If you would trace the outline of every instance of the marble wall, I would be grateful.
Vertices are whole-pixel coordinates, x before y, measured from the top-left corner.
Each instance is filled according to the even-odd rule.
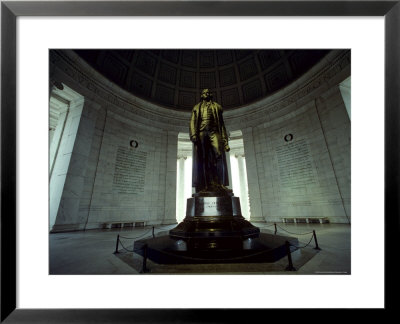
[[[282,217],[327,217],[331,223],[351,223],[351,138],[350,119],[339,87],[341,82],[350,76],[350,51],[333,51],[320,64],[311,69],[307,74],[280,92],[249,106],[226,112],[225,119],[228,129],[241,129],[243,134],[244,148],[246,160],[251,214],[250,221],[282,221]]]
[[[76,142],[65,185],[54,230],[105,228],[116,226],[134,226],[141,222],[145,225],[175,223],[175,199],[176,155],[177,149],[176,134],[166,131],[144,126],[125,119],[110,111],[100,109],[89,118],[81,120]],[[165,202],[172,201],[173,205]],[[89,108],[83,111],[89,112]]]
[[[340,93],[338,89],[332,93],[311,102],[298,109],[296,115],[284,118],[277,122],[269,122],[244,130],[244,149],[248,163],[250,200],[252,215],[255,207],[265,221],[281,221],[285,217],[328,217],[330,222],[339,223],[350,222],[350,122]]]
[[[153,128],[143,126],[132,121],[128,121],[109,111],[106,117],[101,148],[97,163],[88,219],[86,228],[93,228],[104,227],[112,223],[122,223],[126,224],[142,222],[148,225],[168,221],[168,217],[175,214],[168,209],[169,204],[165,204],[165,200],[172,200],[175,204],[175,196],[170,194],[166,189],[175,187],[174,180],[177,171],[168,164],[176,161],[176,149],[177,143],[168,143],[171,136],[168,132]],[[170,217],[171,222],[174,223],[174,217]]]
[[[76,124],[75,139],[70,154],[70,162],[64,165],[66,169],[64,185],[54,186],[50,180],[50,231],[65,231],[119,226],[171,224],[176,222],[177,143],[179,133],[187,133],[191,113],[163,108],[134,96],[123,90],[96,72],[72,51],[50,51],[50,77],[81,95],[82,101],[80,117]],[[283,90],[246,107],[225,111],[225,123],[228,131],[242,131],[246,164],[251,216],[250,221],[281,221],[281,217],[292,216],[328,216],[331,222],[350,222],[350,121],[340,93],[339,84],[350,75],[350,51],[333,51],[328,56],[303,76]]]
[[[57,66],[52,69],[52,75],[63,83],[65,89],[70,87],[83,96],[79,118],[74,120],[75,129],[70,131],[68,125],[65,140],[72,144],[65,146],[62,141],[63,151],[70,150],[70,160],[63,164],[64,169],[64,182],[57,185],[50,184],[50,230],[54,232],[100,228],[109,228],[115,226],[135,226],[169,224],[176,223],[176,165],[178,132],[167,128],[166,124],[156,118],[145,120],[139,115],[124,113],[119,105],[111,105],[95,93],[88,91],[77,82],[66,75],[64,70]],[[60,182],[59,172],[55,168],[57,176],[51,177]],[[74,135],[74,141],[71,140],[71,131]]]

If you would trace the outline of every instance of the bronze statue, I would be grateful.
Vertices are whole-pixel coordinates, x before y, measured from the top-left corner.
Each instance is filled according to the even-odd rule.
[[[212,100],[212,95],[208,89],[204,89],[201,94],[201,102],[195,105],[192,111],[190,126],[190,140],[194,143],[193,158],[193,163],[192,186],[196,188],[196,193],[205,192],[212,192],[220,194],[233,192],[229,189],[225,187],[229,185],[228,172],[225,151],[229,152],[228,138],[224,124],[221,105]]]
[[[209,89],[204,89],[201,94],[201,102],[195,105],[192,111],[190,126],[190,138],[193,143],[193,177],[192,184],[196,191],[187,201],[186,215],[185,219],[169,232],[170,237],[179,242],[181,251],[193,252],[200,251],[201,260],[204,256],[205,251],[223,251],[223,254],[210,254],[211,259],[215,258],[214,261],[219,262],[221,256],[228,250],[235,254],[237,250],[242,254],[245,239],[246,244],[250,244],[248,240],[259,237],[260,230],[242,217],[239,197],[235,197],[232,191],[226,187],[229,183],[225,151],[229,151],[228,138],[224,124],[221,105],[213,101]]]

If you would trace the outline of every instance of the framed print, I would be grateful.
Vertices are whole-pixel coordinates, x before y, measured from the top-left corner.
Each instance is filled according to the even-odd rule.
[[[303,289],[311,296],[310,286],[322,300],[323,288],[337,294],[334,282],[340,282],[340,287],[350,287],[347,298],[368,278],[362,272],[380,275],[364,299],[345,307],[346,296],[320,304],[316,308],[372,308],[391,309],[393,302],[390,298],[397,280],[391,264],[396,250],[392,242],[398,233],[398,153],[400,25],[400,4],[396,1],[97,1],[2,1],[1,9],[1,320],[7,322],[171,322],[234,322],[239,316],[266,316],[268,308],[314,308],[309,302],[300,298],[296,303],[284,293]],[[94,222],[83,203],[74,206],[78,215],[87,214],[87,219],[74,223],[53,212],[37,192],[47,192],[52,180],[22,182],[29,176],[34,178],[46,168],[35,157],[49,154],[37,129],[46,128],[48,121],[42,121],[42,101],[59,110],[69,100],[68,113],[83,120],[87,128],[75,131],[71,146],[78,135],[83,140],[78,153],[88,159],[95,154],[98,160],[91,164],[94,179],[87,200],[98,218],[122,211],[114,195],[120,195],[124,205],[132,196],[147,202],[147,194],[169,215],[175,207],[175,189],[176,173],[166,171],[177,168],[175,153],[178,133],[172,128],[149,139],[150,131],[163,123],[163,113],[156,105],[172,107],[167,123],[180,127],[178,109],[190,115],[193,106],[202,98],[199,89],[216,87],[215,100],[225,106],[224,117],[230,124],[234,119],[229,107],[253,104],[251,113],[265,119],[265,125],[256,130],[248,126],[242,136],[258,136],[253,145],[267,145],[277,160],[287,158],[289,145],[296,145],[296,157],[304,162],[301,169],[311,173],[309,181],[317,181],[322,168],[309,169],[309,152],[320,138],[329,149],[338,144],[323,132],[335,132],[355,139],[356,148],[351,150],[351,182],[365,184],[361,195],[359,185],[351,188],[356,203],[350,207],[350,199],[343,192],[347,190],[350,198],[350,176],[326,178],[332,182],[335,178],[341,200],[329,195],[329,208],[335,209],[337,203],[346,209],[340,221],[354,224],[355,233],[363,232],[360,240],[351,232],[351,250],[362,251],[351,256],[357,264],[346,277],[333,273],[305,278],[300,284],[296,275],[278,276],[273,280],[258,276],[181,276],[177,279],[170,276],[140,274],[133,276],[103,276],[106,272],[64,271],[68,260],[59,258],[61,267],[53,266],[51,245],[49,266],[37,252],[38,242],[47,247],[49,231],[60,232],[93,229],[143,226],[142,220],[118,222]],[[267,124],[271,115],[256,115],[259,93],[274,95],[294,80],[301,80],[291,87],[302,89],[300,60],[311,65],[321,78],[303,88],[305,95],[322,85],[333,84],[335,75],[352,76],[353,106],[355,124],[367,124],[362,128],[322,128],[322,134],[305,140],[296,121],[284,132]],[[276,111],[291,104],[314,110],[300,121],[311,129],[317,120],[322,126],[328,117],[321,116],[334,91],[324,87],[327,94],[307,105],[299,95],[273,104]],[[109,107],[126,96],[127,90],[138,96],[134,104],[120,101],[116,105],[126,113],[135,113],[138,119],[146,119],[151,105],[158,115],[140,132],[141,124],[133,121],[126,129],[115,110],[106,108],[104,116],[99,113],[97,95]],[[286,180],[296,171],[285,161],[277,174],[269,176],[281,186],[269,195],[291,195],[295,189],[292,180]],[[139,171],[145,164],[157,159],[165,164],[166,173],[159,172],[166,190],[162,197],[155,188],[158,184],[150,174]],[[87,87],[89,110],[82,110],[82,96],[57,81],[59,74]],[[250,201],[253,207],[271,213],[277,201]],[[42,303],[25,303],[37,294],[46,294],[54,300],[47,306]],[[342,92],[336,91],[337,98],[342,98],[344,116],[351,119],[351,110],[346,111],[345,83]],[[72,180],[65,185],[72,202],[79,181]],[[97,144],[85,145],[89,129],[99,135]],[[138,169],[128,184],[123,178],[130,177],[126,168],[127,161]],[[291,210],[312,210],[300,198]],[[79,64],[94,79],[86,80],[74,69]],[[337,42],[324,33],[325,23],[336,32]],[[322,59],[334,63],[334,72],[322,65],[315,65]],[[263,181],[255,163],[246,174],[256,174],[257,181]],[[68,99],[48,88],[68,89]],[[246,51],[257,47],[259,38],[261,50],[271,45],[270,52]],[[112,207],[101,210],[101,201],[109,201]],[[71,161],[79,171],[81,160],[73,157]],[[73,129],[75,124],[66,117],[63,124]],[[263,152],[263,157],[254,153],[254,160],[268,157],[269,152]],[[329,168],[348,163],[345,157]],[[137,204],[145,212],[154,213],[148,206]],[[384,116],[380,109],[379,98],[384,98]],[[49,35],[53,38],[50,47],[43,40]],[[127,108],[131,104],[142,109],[129,112]],[[253,70],[258,71],[260,83],[255,82]],[[335,112],[329,117],[336,122],[340,117]],[[61,298],[72,301],[65,309]],[[204,50],[201,55],[189,51],[198,48]],[[337,183],[347,177],[348,187]],[[113,97],[107,89],[112,89],[121,96]],[[55,237],[61,242],[70,238],[60,235]],[[108,305],[109,296],[115,296],[115,303]],[[247,299],[241,305],[234,297]],[[281,73],[288,66],[292,74]],[[125,135],[113,136],[116,129]],[[129,304],[131,290],[136,295]],[[308,55],[308,48],[319,49]],[[240,169],[240,158],[233,167]],[[152,186],[142,185],[149,178]],[[156,149],[145,151],[146,144]],[[309,24],[299,21],[307,16]],[[127,142],[126,147],[119,144],[121,139]],[[245,297],[244,291],[251,291],[250,297]],[[40,214],[50,214],[47,221]],[[66,155],[57,147],[54,152]],[[381,74],[375,66],[384,67]],[[336,149],[344,154],[345,147]],[[143,248],[143,258],[149,251]],[[178,59],[173,50],[179,49]],[[54,128],[52,138],[58,137]],[[81,276],[86,273],[100,276]]]

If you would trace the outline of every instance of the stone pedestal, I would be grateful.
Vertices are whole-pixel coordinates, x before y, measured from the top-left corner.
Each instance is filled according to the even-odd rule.
[[[287,241],[294,246],[299,244],[296,238],[263,233],[256,227],[242,217],[239,198],[233,196],[231,192],[204,192],[194,194],[192,198],[188,199],[185,219],[175,228],[169,231],[169,235],[139,240],[134,242],[134,252],[159,264],[196,264],[219,263],[251,263],[274,262],[287,255]]]
[[[220,196],[215,196],[212,192],[200,194],[194,194],[193,197],[188,199],[186,215],[185,219],[175,228],[169,232],[170,237],[174,239],[181,239],[185,241],[189,249],[219,249],[242,248],[244,239],[253,238],[257,238],[260,232],[258,228],[254,226],[243,217],[241,213],[240,202],[239,198],[230,195]]]

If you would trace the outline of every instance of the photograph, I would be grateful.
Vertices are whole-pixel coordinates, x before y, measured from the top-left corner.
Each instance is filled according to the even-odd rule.
[[[351,274],[351,49],[49,49],[49,274],[293,274]]]

